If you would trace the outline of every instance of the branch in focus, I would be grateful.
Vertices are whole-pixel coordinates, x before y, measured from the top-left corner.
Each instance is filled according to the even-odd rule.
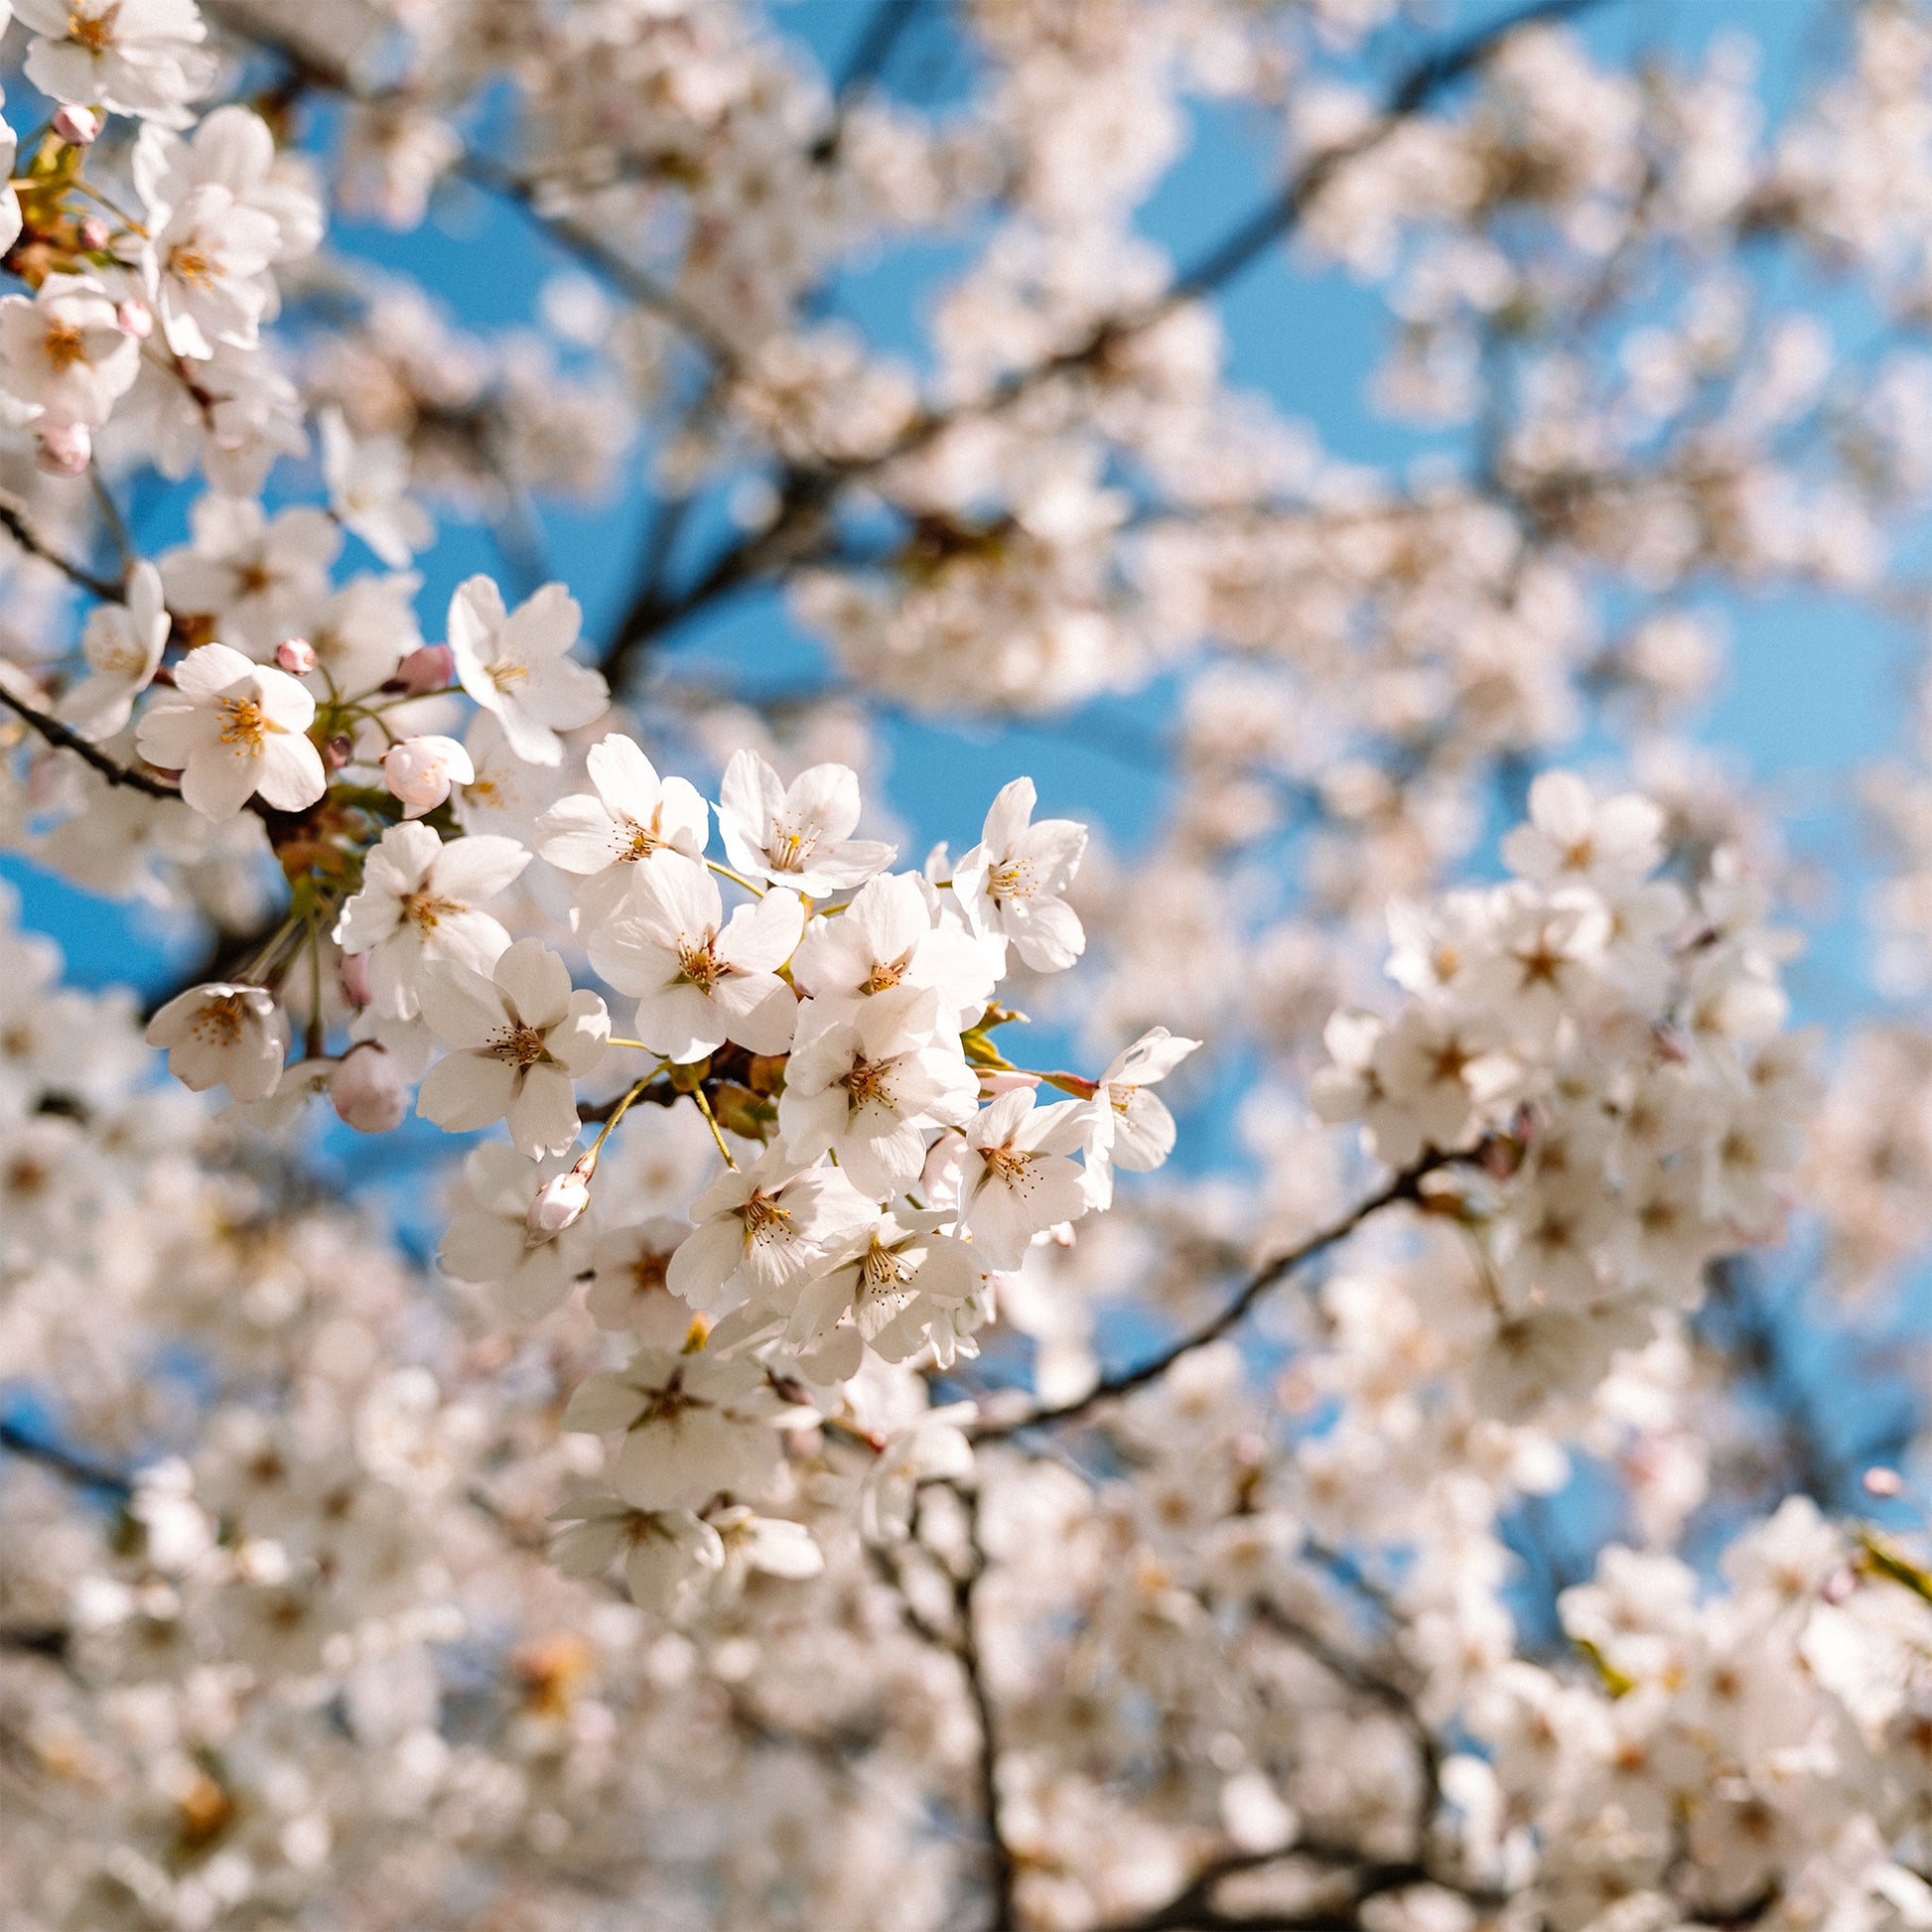
[[[180,800],[179,789],[134,768],[122,764],[57,718],[37,710],[0,683],[0,703],[8,707],[45,741],[61,749],[72,752],[112,785],[125,786],[157,798]]]
[[[1101,1380],[1086,1395],[1064,1404],[1038,1409],[1014,1419],[980,1425],[968,1432],[976,1443],[1003,1439],[1034,1428],[1053,1426],[1080,1418],[1096,1407],[1157,1380],[1181,1358],[1216,1340],[1234,1328],[1270,1289],[1348,1236],[1372,1215],[1397,1202],[1419,1200],[1421,1179],[1466,1157],[1432,1150],[1391,1177],[1384,1186],[1361,1201],[1338,1220],[1262,1266],[1216,1315],[1135,1368]]]

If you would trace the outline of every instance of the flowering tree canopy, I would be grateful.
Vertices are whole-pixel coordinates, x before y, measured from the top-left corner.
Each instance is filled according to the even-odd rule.
[[[1383,0],[856,0],[830,53],[799,10],[736,0],[12,0],[0,138],[0,838],[16,878],[137,907],[187,964],[143,999],[0,898],[0,1932],[1915,1932],[1932,1924],[1932,1466],[1908,1295],[1932,1245],[1932,3],[1825,5],[1791,86],[1766,87],[1740,39],[1655,49],[1598,32],[1616,0],[1416,9]],[[1745,777],[1703,711],[1744,595],[1863,603],[1906,641],[1899,730],[1825,808],[1866,833],[1856,948],[1872,990],[1800,1028],[1786,978],[1825,905],[1779,785]],[[1234,374],[1257,327],[1300,355],[1306,318],[1223,300],[1264,268],[1373,308],[1373,403],[1408,435],[1403,461],[1359,462]],[[1075,821],[1056,767],[1126,716],[1143,835]],[[886,750],[912,727],[931,748],[945,843],[914,839]],[[1203,150],[1228,125],[1263,132],[1260,187]],[[466,276],[518,306],[514,328],[465,312]],[[1149,212],[1186,177],[1184,236]]]

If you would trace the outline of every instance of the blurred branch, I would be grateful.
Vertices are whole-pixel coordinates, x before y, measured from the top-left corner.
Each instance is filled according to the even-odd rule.
[[[795,526],[809,527],[808,548],[819,540],[840,487],[918,453],[961,422],[998,415],[1053,378],[1086,372],[1104,363],[1118,347],[1238,276],[1272,244],[1288,235],[1341,168],[1372,151],[1454,82],[1472,72],[1506,38],[1528,26],[1580,14],[1604,0],[1535,0],[1504,18],[1428,54],[1408,69],[1389,93],[1383,111],[1354,137],[1312,154],[1278,194],[1183,270],[1163,294],[1129,314],[1103,318],[1076,345],[999,379],[982,395],[961,404],[920,410],[889,445],[867,456],[826,460],[810,469],[794,468],[783,483],[779,514],[766,528],[729,546],[684,594],[668,597],[638,591],[618,625],[601,665],[615,687],[653,640],[718,597],[796,560]]]
[[[36,1463],[78,1487],[100,1490],[123,1499],[133,1494],[134,1484],[130,1477],[118,1469],[31,1435],[10,1422],[0,1419],[0,1449]]]
[[[1220,1338],[1238,1324],[1270,1289],[1348,1236],[1378,1211],[1398,1202],[1419,1200],[1421,1179],[1466,1156],[1431,1151],[1392,1176],[1388,1182],[1337,1220],[1262,1266],[1215,1315],[1135,1368],[1100,1380],[1085,1396],[1059,1405],[1040,1408],[1011,1420],[980,1425],[968,1432],[976,1442],[1002,1439],[1030,1429],[1054,1426],[1081,1418],[1097,1406],[1130,1393],[1160,1378],[1181,1358]]]
[[[102,577],[56,551],[32,529],[20,507],[5,498],[0,498],[0,524],[24,550],[55,567],[76,585],[104,602],[123,602],[125,594],[121,585]]]

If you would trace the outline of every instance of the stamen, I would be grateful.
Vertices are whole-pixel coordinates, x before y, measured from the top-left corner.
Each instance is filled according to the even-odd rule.
[[[494,1056],[520,1068],[531,1066],[546,1057],[546,1047],[543,1034],[526,1026],[516,1025],[501,1030],[493,1036],[487,1050]]]

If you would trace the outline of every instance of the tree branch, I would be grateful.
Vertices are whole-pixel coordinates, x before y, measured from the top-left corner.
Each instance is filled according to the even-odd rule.
[[[1077,344],[995,382],[982,396],[945,408],[920,410],[889,445],[867,456],[826,460],[811,470],[792,473],[778,519],[766,529],[729,546],[688,592],[672,599],[638,594],[624,612],[602,665],[614,685],[648,642],[724,592],[763,575],[788,558],[782,538],[786,522],[827,512],[838,488],[914,455],[959,423],[1001,414],[1043,383],[1098,366],[1117,346],[1231,280],[1298,224],[1304,212],[1342,167],[1379,146],[1402,122],[1418,113],[1453,82],[1474,70],[1501,42],[1524,27],[1577,14],[1604,0],[1534,0],[1491,25],[1438,49],[1409,68],[1390,92],[1382,114],[1351,139],[1312,154],[1279,193],[1179,274],[1161,295],[1130,314],[1104,318]]]
[[[104,602],[125,602],[125,592],[120,584],[99,576],[56,551],[34,531],[19,508],[5,499],[0,499],[0,528],[4,528],[20,546],[34,556],[52,565],[76,585]]]
[[[0,701],[48,743],[76,755],[112,785],[125,786],[157,798],[180,800],[180,790],[116,760],[57,718],[33,708],[0,683]]]
[[[979,1425],[969,1432],[975,1442],[1000,1440],[1030,1429],[1054,1426],[1083,1417],[1096,1407],[1156,1381],[1184,1356],[1220,1338],[1239,1323],[1268,1290],[1345,1238],[1375,1213],[1395,1202],[1419,1200],[1421,1179],[1466,1156],[1431,1151],[1392,1176],[1384,1186],[1362,1200],[1338,1220],[1263,1265],[1213,1317],[1135,1368],[1104,1378],[1084,1396],[1060,1405],[1036,1409],[1016,1419]]]
[[[101,1490],[123,1500],[133,1494],[133,1480],[122,1471],[30,1435],[11,1422],[0,1420],[0,1449],[37,1463],[78,1487]]]
[[[954,1584],[958,1634],[955,1649],[977,1720],[979,1732],[978,1795],[988,1841],[994,1909],[988,1932],[1016,1932],[1018,1860],[1003,1835],[998,1784],[999,1739],[996,1715],[984,1674],[976,1616],[976,1590],[985,1574],[987,1561],[980,1533],[980,1506],[977,1488],[954,1487],[966,1514],[970,1565]]]

